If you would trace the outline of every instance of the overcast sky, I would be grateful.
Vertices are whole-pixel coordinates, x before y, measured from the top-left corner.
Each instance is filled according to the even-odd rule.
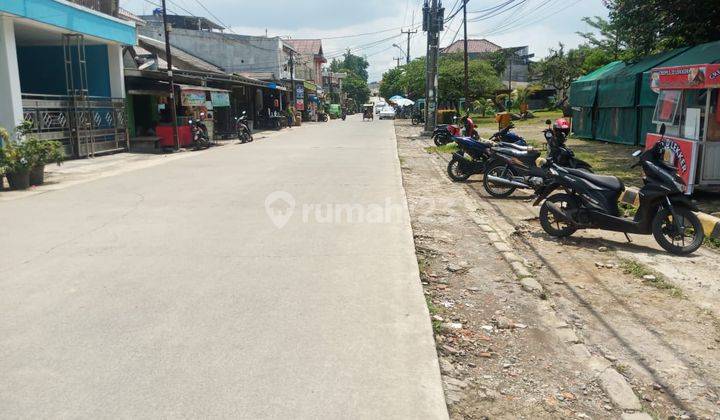
[[[395,65],[394,57],[404,56],[392,43],[406,49],[407,36],[400,36],[400,27],[407,27],[421,21],[422,0],[276,0],[264,1],[216,0],[167,0],[169,12],[202,16],[230,27],[236,34],[265,35],[298,38],[323,38],[323,48],[328,59],[338,55],[346,48],[356,48],[355,54],[367,55],[371,82],[380,79],[384,71]],[[503,47],[528,45],[537,58],[545,56],[548,49],[561,41],[572,48],[582,41],[575,32],[591,30],[580,18],[587,16],[608,16],[601,0],[514,0],[516,5],[511,11],[492,17],[486,10],[509,0],[468,0],[468,31],[470,39],[485,38]],[[120,0],[121,6],[137,14],[150,14],[160,0]],[[451,42],[462,22],[461,12],[446,28],[441,37],[441,47]],[[426,34],[420,31],[413,38],[411,44],[411,57],[425,55]],[[445,0],[444,5],[448,17],[453,6],[462,0]],[[378,31],[386,31],[369,35],[347,37]],[[462,39],[462,28],[456,38]],[[484,18],[472,23],[473,18]]]

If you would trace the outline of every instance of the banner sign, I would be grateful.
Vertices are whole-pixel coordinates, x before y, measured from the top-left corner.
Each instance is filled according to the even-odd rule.
[[[211,101],[214,107],[229,107],[230,103],[229,92],[211,91]]]
[[[181,102],[182,106],[204,106],[206,99],[206,92],[202,90],[181,90]]]
[[[303,111],[305,110],[304,103],[304,85],[300,84],[296,86],[296,98],[295,109],[299,111]]]
[[[660,134],[648,133],[646,137],[645,149],[648,150],[655,146],[656,143],[662,139],[665,150],[665,161],[669,164],[677,169],[678,176],[683,180],[686,186],[685,193],[690,194],[693,192],[695,180],[698,155],[698,143],[695,141],[673,137],[666,136],[663,138]]]
[[[661,89],[703,89],[707,88],[720,87],[720,64],[704,64],[702,65],[691,65],[668,67],[662,67],[653,69],[651,75],[651,88],[656,92]]]

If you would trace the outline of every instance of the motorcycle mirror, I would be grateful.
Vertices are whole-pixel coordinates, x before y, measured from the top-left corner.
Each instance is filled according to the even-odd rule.
[[[631,155],[634,157],[638,157],[642,154],[642,150],[637,150]]]
[[[551,125],[551,123],[552,123],[550,119],[547,119],[545,122],[546,125]]]
[[[659,134],[663,137],[666,131],[666,127],[665,123],[662,123],[659,130]]]
[[[244,111],[243,110],[242,115],[246,115],[246,111]]]

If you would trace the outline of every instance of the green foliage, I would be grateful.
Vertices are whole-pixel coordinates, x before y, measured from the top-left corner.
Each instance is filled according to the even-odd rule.
[[[609,9],[609,28],[611,33],[616,35],[619,43],[624,50],[626,58],[631,59],[674,48],[714,41],[719,38],[718,28],[720,27],[720,9],[716,0],[695,0],[691,2],[676,0],[606,0],[605,4]]]
[[[424,57],[414,60],[402,67],[390,70],[385,73],[381,82],[381,93],[385,98],[407,89],[408,96],[412,98],[424,97],[425,91],[426,63]],[[464,96],[464,64],[461,54],[445,55],[440,58],[438,75],[439,83],[438,101],[455,103]],[[470,102],[490,96],[501,87],[500,80],[488,62],[481,60],[470,60],[468,68],[469,78]]]
[[[16,128],[16,132],[20,134],[22,138],[19,142],[10,142],[7,130],[3,129],[0,131],[0,135],[3,139],[3,146],[0,150],[0,172],[7,174],[12,173],[21,173],[29,171],[33,167],[50,163],[54,163],[61,164],[64,159],[62,144],[57,141],[43,141],[31,135],[32,127],[32,122],[25,121]]]
[[[356,56],[348,51],[344,56],[342,60],[333,59],[330,66],[331,71],[336,72],[345,72],[349,75],[343,80],[343,91],[357,104],[362,104],[367,102],[370,95],[370,91],[367,84],[368,76],[367,68],[369,67],[369,63],[364,57]]]
[[[537,63],[534,69],[543,84],[551,86],[557,90],[562,101],[567,100],[568,90],[571,83],[576,79],[583,74],[582,69],[585,55],[581,49],[573,49],[566,51],[563,44],[559,43],[558,49],[550,49],[547,57]]]
[[[399,67],[397,68],[393,68],[387,71],[383,76],[383,78],[380,83],[379,91],[381,96],[385,98],[389,98],[393,96],[403,94],[405,89],[403,73],[405,68]]]

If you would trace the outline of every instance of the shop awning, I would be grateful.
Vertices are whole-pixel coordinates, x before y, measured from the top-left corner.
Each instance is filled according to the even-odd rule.
[[[306,81],[304,81],[303,84],[304,88],[309,91],[316,92],[317,92],[317,85],[316,85],[313,83]]]

